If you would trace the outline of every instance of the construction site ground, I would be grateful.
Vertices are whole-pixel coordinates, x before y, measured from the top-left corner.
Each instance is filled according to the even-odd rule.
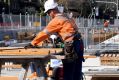
[[[12,71],[9,71],[10,72],[6,71],[6,72],[8,72],[8,73],[2,73],[2,76],[0,77],[0,80],[18,80],[18,76],[15,76],[16,72],[18,72],[18,71],[14,71],[13,73]],[[91,76],[86,76],[86,79],[83,80],[119,80],[119,77],[91,77]],[[14,75],[11,75],[11,72],[12,72],[12,74],[14,74]]]
[[[9,70],[4,70],[6,69],[2,68],[0,80],[18,80],[18,76],[21,69],[19,66],[18,68],[14,68]],[[83,74],[86,76],[84,76],[84,80],[119,80],[119,77],[118,76],[114,77],[115,76],[110,77],[112,76],[106,76],[108,77],[104,76],[94,76],[94,77]],[[27,76],[28,74],[28,77],[31,73],[29,68]]]

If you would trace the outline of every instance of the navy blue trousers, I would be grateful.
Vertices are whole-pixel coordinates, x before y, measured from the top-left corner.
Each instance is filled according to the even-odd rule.
[[[68,61],[68,59],[66,59],[62,60],[63,64],[64,72],[64,80],[81,80],[82,76],[82,67],[83,55],[84,51],[82,50],[84,49],[83,45],[83,41],[81,40],[75,40],[73,43],[74,48],[75,52],[78,56],[78,59],[76,59],[72,61]]]
[[[47,72],[46,72],[44,64],[41,62],[41,64],[35,63],[36,62],[31,62],[30,65],[31,70],[32,74],[34,72],[36,72],[39,77],[43,76],[41,77],[47,77]]]

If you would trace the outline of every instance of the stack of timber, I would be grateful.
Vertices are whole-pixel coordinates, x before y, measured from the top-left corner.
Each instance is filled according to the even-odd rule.
[[[101,65],[114,66],[119,66],[119,51],[112,51],[108,52],[103,52],[100,56],[101,61]]]
[[[118,34],[115,32],[99,32],[101,33],[96,33],[92,35],[92,40],[93,38],[94,42],[102,42]]]

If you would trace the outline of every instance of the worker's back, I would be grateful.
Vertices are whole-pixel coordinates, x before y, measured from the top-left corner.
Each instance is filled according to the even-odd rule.
[[[72,40],[73,39],[73,37],[71,37],[72,36],[72,34],[75,34],[75,29],[74,29],[74,22],[73,22],[66,17],[62,15],[58,15],[58,16],[56,16],[55,18],[51,20],[51,22],[47,25],[50,26],[50,27],[46,27],[46,29],[48,29],[50,33],[51,32],[53,28],[51,28],[51,26],[55,26],[56,28],[55,28],[56,32],[58,32],[59,34],[62,38],[64,41],[70,41],[70,39]],[[71,38],[69,39],[69,38]]]

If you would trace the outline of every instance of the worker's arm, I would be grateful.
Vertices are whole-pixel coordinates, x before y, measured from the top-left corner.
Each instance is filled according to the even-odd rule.
[[[50,22],[43,31],[39,32],[36,37],[35,37],[31,43],[33,46],[40,44],[39,43],[47,38],[48,38],[48,37],[51,33],[58,32],[61,28],[59,21],[56,19],[51,20]]]

